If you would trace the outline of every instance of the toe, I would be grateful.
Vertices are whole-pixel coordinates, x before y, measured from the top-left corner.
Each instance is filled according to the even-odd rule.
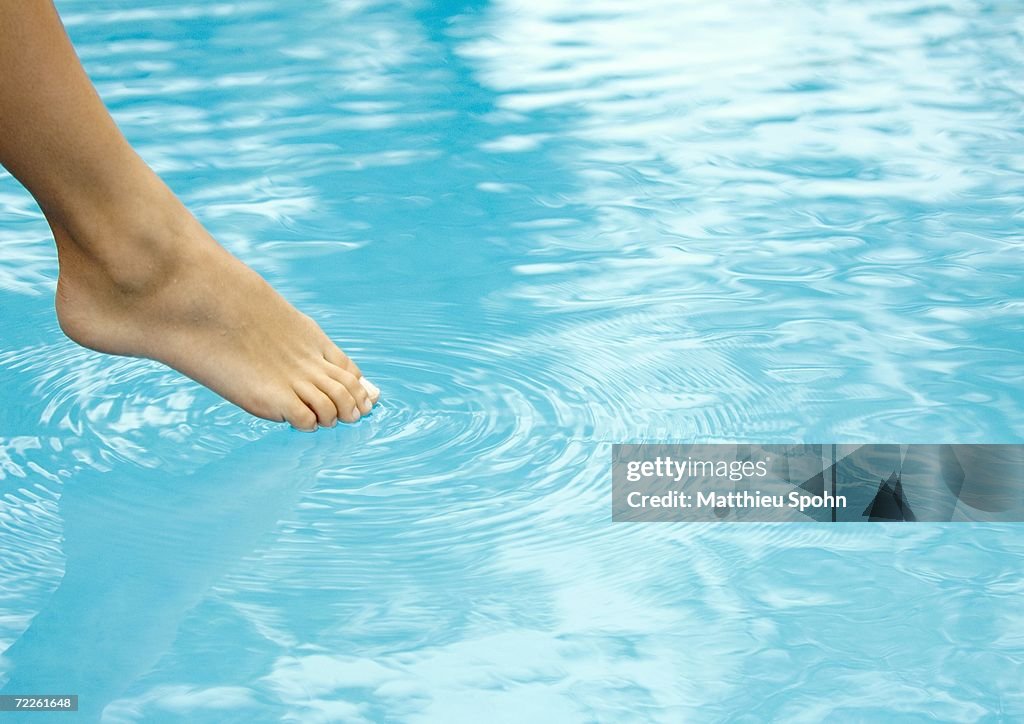
[[[373,403],[368,394],[367,390],[360,382],[361,378],[343,369],[331,365],[327,371],[329,377],[342,385],[356,404],[358,412],[362,414],[367,414],[372,407]]]
[[[358,366],[339,348],[331,342],[324,351],[324,356],[327,361],[340,368],[347,371],[356,377],[361,377],[362,373]]]
[[[297,430],[308,432],[317,430],[317,416],[300,398],[294,397],[291,402],[287,404],[282,414],[284,420]]]
[[[356,422],[361,416],[357,403],[343,383],[330,377],[326,377],[317,381],[317,385],[329,396],[338,412],[339,418],[346,422]]]
[[[366,391],[371,402],[371,403],[376,404],[380,397],[380,391],[378,387],[371,382],[365,377],[359,377],[358,381]]]
[[[319,425],[326,427],[333,427],[336,423],[339,415],[334,403],[326,393],[311,382],[304,381],[295,385],[294,389],[299,398],[314,412]]]

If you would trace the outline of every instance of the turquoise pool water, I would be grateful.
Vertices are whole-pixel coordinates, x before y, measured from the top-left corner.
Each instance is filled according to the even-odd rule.
[[[1024,442],[1021,74],[1024,15],[1016,2],[893,0],[494,2],[154,2],[61,0],[59,7],[87,68],[130,140],[220,240],[326,328],[385,392],[381,407],[361,424],[307,435],[255,420],[179,375],[148,361],[104,358],[62,338],[51,309],[57,263],[43,218],[10,176],[0,177],[0,645],[8,691],[80,694],[83,720],[180,722],[1011,721],[1024,719],[1024,528],[1012,525],[612,525],[609,445],[616,442]]]

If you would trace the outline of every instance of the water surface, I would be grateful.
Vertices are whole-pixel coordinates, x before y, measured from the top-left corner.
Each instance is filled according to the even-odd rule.
[[[361,424],[306,436],[254,419],[157,363],[101,357],[62,338],[51,310],[57,263],[42,216],[10,176],[0,177],[0,401],[0,635],[8,686],[77,692],[89,717],[110,722],[425,721],[943,720],[1024,719],[1023,533],[1016,525],[815,526],[611,525],[609,450],[612,442],[1024,442],[1021,68],[1024,18],[1012,2],[810,2],[412,2],[200,3],[61,0],[59,6],[88,71],[131,141],[219,239],[318,321],[385,392],[381,406]]]

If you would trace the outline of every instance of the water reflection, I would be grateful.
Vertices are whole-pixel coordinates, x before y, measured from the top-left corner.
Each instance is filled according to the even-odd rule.
[[[19,638],[3,654],[8,677],[4,693],[79,693],[82,715],[92,720],[135,679],[155,665],[173,642],[181,621],[219,579],[272,533],[275,525],[293,509],[302,491],[316,478],[318,451],[327,441],[281,432],[234,451],[224,458],[185,475],[171,475],[159,470],[147,471],[126,466],[101,471],[84,469],[64,482],[57,510],[63,524],[64,573],[59,585]]]

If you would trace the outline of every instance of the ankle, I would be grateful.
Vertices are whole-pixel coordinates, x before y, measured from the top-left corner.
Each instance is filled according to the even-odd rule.
[[[57,245],[62,271],[84,271],[87,266],[90,276],[101,275],[115,290],[128,295],[143,295],[154,291],[171,281],[186,262],[190,251],[189,239],[195,236],[198,223],[165,186],[165,194],[138,195],[121,203],[98,207],[77,215],[64,224],[48,217]]]

